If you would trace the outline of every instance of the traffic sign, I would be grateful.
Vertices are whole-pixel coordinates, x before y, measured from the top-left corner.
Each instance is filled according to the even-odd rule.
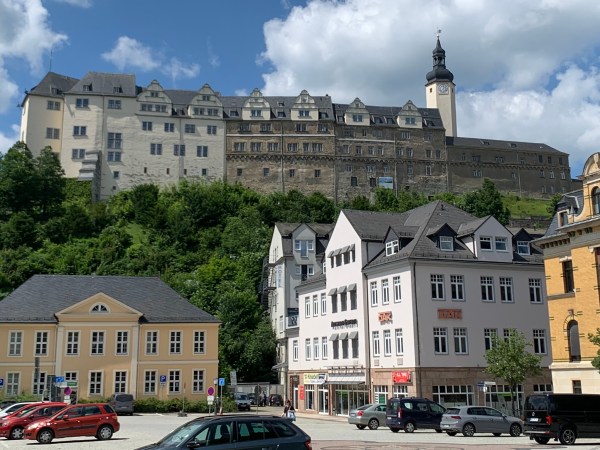
[[[65,382],[65,380],[64,376],[55,376],[55,380],[54,378],[55,383],[61,383]]]
[[[162,384],[166,384],[167,379],[166,375],[160,375],[160,383]]]
[[[207,401],[208,405],[213,405],[214,403],[215,397],[213,395],[209,395],[208,397],[207,395]]]
[[[207,390],[208,396],[213,396],[215,392],[215,391],[214,387],[210,386]]]
[[[64,393],[65,397],[70,396],[70,395],[72,392],[72,391],[71,387],[67,386],[64,390]]]
[[[219,378],[219,386],[225,386],[225,378]]]
[[[4,386],[4,378],[0,378],[0,388],[1,390]]]

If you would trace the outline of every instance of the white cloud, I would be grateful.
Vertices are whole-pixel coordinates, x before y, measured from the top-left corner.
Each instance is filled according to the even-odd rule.
[[[143,71],[149,71],[155,69],[159,66],[160,54],[136,40],[127,36],[120,36],[117,41],[114,48],[110,51],[106,52],[101,55],[103,59],[114,64],[121,72],[126,68],[137,69]]]
[[[0,132],[0,154],[6,153],[19,139],[20,125],[13,124],[9,133],[4,133]]]
[[[207,41],[207,50],[209,59],[209,63],[211,67],[215,68],[219,67],[221,63],[220,60],[219,56],[214,52],[212,44],[209,38]]]
[[[161,70],[164,74],[169,76],[174,86],[176,85],[176,81],[181,78],[194,78],[199,74],[200,70],[200,66],[194,63],[192,64],[184,64],[178,59],[174,57],[167,64],[163,64]]]
[[[11,80],[6,70],[0,67],[0,113],[4,113],[10,108],[16,106],[18,90],[18,86]]]
[[[64,3],[69,4],[69,5],[83,8],[87,8],[91,7],[93,3],[92,0],[54,0],[60,3]]]
[[[247,89],[241,88],[236,90],[235,89],[234,95],[237,96],[243,96],[241,97],[249,96],[249,93]]]
[[[401,105],[410,99],[420,106],[425,106],[425,75],[431,68],[436,28],[442,28],[441,42],[446,52],[447,67],[454,73],[458,91],[457,102],[459,135],[541,142],[571,154],[571,164],[575,166],[596,150],[600,129],[597,57],[589,53],[600,45],[597,25],[600,21],[600,5],[581,0],[529,2],[514,0],[490,3],[484,0],[424,0],[420,2],[376,0],[310,0],[305,7],[293,7],[285,19],[272,19],[264,25],[265,51],[257,57],[257,63],[265,68],[263,94],[268,95],[295,95],[305,88],[313,95],[330,94],[336,102],[350,102],[356,97],[371,105]]]

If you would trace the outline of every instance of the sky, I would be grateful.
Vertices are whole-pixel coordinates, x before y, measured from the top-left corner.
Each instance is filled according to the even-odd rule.
[[[458,136],[544,143],[569,154],[573,177],[581,175],[584,161],[600,147],[600,1],[568,0],[313,0],[0,0],[0,152],[4,152],[18,140],[23,93],[37,84],[49,70],[79,79],[89,71],[135,74],[137,85],[145,87],[156,78],[165,89],[199,89],[205,82],[224,95],[247,95],[256,87],[265,95],[297,96],[304,88],[313,96],[329,94],[335,103],[348,103],[359,97],[366,105],[401,106],[409,100],[425,108],[425,75],[432,67],[432,54],[438,33],[457,87]]]

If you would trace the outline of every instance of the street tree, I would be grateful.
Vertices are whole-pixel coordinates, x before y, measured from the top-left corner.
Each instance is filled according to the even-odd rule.
[[[541,357],[528,352],[526,348],[533,345],[527,342],[523,333],[511,328],[508,336],[500,338],[496,334],[492,339],[492,345],[490,349],[486,351],[485,358],[488,365],[485,370],[492,375],[505,381],[510,390],[512,414],[516,416],[515,400],[517,389],[517,385],[521,384],[527,377],[541,374],[541,366],[540,368]]]
[[[600,328],[597,328],[595,334],[591,333],[588,333],[588,339],[595,345],[599,347],[600,347],[600,332]],[[600,373],[600,348],[599,348],[597,352],[597,356],[591,362],[593,367],[595,367]]]

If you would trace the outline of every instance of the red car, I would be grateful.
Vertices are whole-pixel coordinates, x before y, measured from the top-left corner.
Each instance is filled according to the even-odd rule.
[[[32,422],[51,416],[55,414],[67,406],[65,403],[60,402],[45,402],[47,403],[35,404],[22,409],[15,413],[0,419],[0,437],[4,437],[10,439],[22,439],[24,435],[24,428]]]
[[[37,421],[29,425],[25,429],[25,438],[31,440],[35,439],[42,444],[49,444],[53,439],[58,438],[89,436],[93,436],[100,440],[110,439],[114,433],[119,431],[120,427],[116,413],[110,405],[102,403],[96,403],[94,404],[81,404],[68,406],[56,414],[48,418]]]

